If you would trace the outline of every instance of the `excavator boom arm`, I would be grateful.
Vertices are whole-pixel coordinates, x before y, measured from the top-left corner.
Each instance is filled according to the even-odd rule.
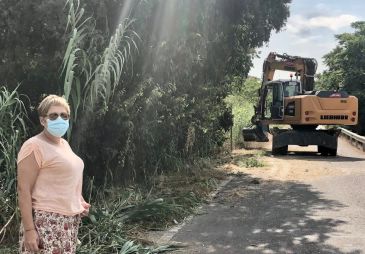
[[[288,71],[294,72],[297,77],[299,77],[301,82],[303,91],[310,91],[314,90],[314,75],[316,71],[317,67],[317,61],[313,58],[305,58],[297,56],[292,56],[285,54],[279,54],[271,52],[265,60],[263,66],[263,75],[262,79],[264,84],[267,82],[272,81],[274,77],[275,71],[279,70]]]

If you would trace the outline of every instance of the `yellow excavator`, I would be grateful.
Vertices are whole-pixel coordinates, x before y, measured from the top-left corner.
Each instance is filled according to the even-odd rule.
[[[243,135],[244,141],[268,142],[267,133],[272,134],[272,155],[287,154],[289,145],[294,145],[305,146],[314,145],[318,146],[318,152],[323,155],[336,156],[337,152],[338,138],[340,131],[335,128],[327,129],[318,129],[318,125],[335,125],[337,126],[356,125],[358,121],[358,100],[355,96],[351,96],[345,91],[338,90],[330,91],[314,91],[314,77],[317,67],[317,61],[313,58],[308,58],[297,56],[293,56],[271,52],[265,60],[263,66],[263,74],[261,87],[258,91],[259,98],[258,103],[254,108],[255,113],[251,121],[255,127],[250,129],[243,129]],[[278,70],[291,72],[290,79],[284,80],[273,80],[274,74]],[[270,125],[284,125],[291,126],[291,128],[270,128]]]

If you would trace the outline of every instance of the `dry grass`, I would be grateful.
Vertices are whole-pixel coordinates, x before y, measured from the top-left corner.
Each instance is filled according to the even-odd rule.
[[[186,217],[195,212],[197,207],[207,200],[210,194],[218,185],[219,181],[224,179],[226,174],[222,170],[218,170],[218,166],[223,163],[222,159],[213,160],[209,159],[203,159],[187,165],[175,171],[171,171],[167,174],[162,174],[152,179],[148,186],[143,185],[126,188],[114,188],[106,191],[100,192],[96,195],[99,200],[91,213],[90,218],[85,220],[81,230],[81,234],[80,238],[83,243],[82,247],[79,249],[79,253],[93,253],[92,250],[98,253],[125,253],[120,250],[126,244],[130,244],[129,249],[127,253],[156,253],[161,253],[175,248],[175,246],[154,246],[151,241],[147,240],[146,235],[147,231],[164,230],[170,226],[180,222]]]
[[[218,170],[219,165],[225,162],[221,159],[201,159],[169,173],[155,177],[148,186],[142,185],[125,188],[115,188],[95,190],[91,202],[93,206],[89,218],[84,218],[79,234],[82,244],[78,249],[78,254],[89,253],[108,254],[139,253],[143,254],[156,253],[162,253],[177,248],[174,246],[156,246],[145,237],[147,231],[156,230],[163,230],[170,226],[182,221],[186,217],[195,212],[197,208],[208,199],[209,195],[218,185],[220,180],[224,180],[226,175],[223,170]],[[16,246],[1,246],[0,253],[15,254]],[[229,160],[229,156],[224,159]]]

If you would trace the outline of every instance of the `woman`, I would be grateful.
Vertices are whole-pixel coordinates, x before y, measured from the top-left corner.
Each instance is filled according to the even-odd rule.
[[[41,133],[27,140],[22,146],[18,155],[18,187],[19,205],[22,219],[20,245],[20,253],[25,254],[35,253],[52,254],[70,254],[76,252],[77,234],[81,216],[86,216],[89,211],[90,204],[86,203],[82,196],[82,187],[83,161],[74,153],[66,140],[62,138],[69,126],[70,108],[67,102],[64,98],[54,95],[48,95],[40,104],[38,108],[40,123],[44,127]]]

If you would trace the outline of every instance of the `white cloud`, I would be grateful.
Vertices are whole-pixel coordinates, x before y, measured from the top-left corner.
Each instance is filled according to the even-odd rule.
[[[328,0],[308,0],[306,1],[292,1],[290,8],[291,15],[288,20],[286,28],[278,33],[273,33],[269,43],[260,49],[261,53],[259,58],[254,59],[254,68],[250,71],[250,75],[261,77],[263,61],[270,51],[281,53],[287,53],[290,55],[297,55],[316,58],[318,62],[318,68],[317,73],[322,72],[326,67],[323,61],[323,56],[331,51],[338,43],[334,35],[346,32],[354,32],[350,25],[351,23],[360,20],[365,20],[364,7],[365,1],[355,0],[338,1]],[[286,74],[281,78],[288,78]]]
[[[306,44],[315,42],[315,41],[320,39],[321,37],[318,35],[315,35],[311,36],[305,36],[298,38],[299,39],[293,38],[296,39],[295,43],[293,44]]]
[[[359,20],[359,18],[353,15],[344,14],[337,16],[318,16],[310,18],[306,18],[301,15],[295,15],[289,18],[287,26],[287,31],[296,34],[303,34],[301,33],[308,34],[312,29],[321,28],[325,28],[330,30],[336,32],[343,28],[350,26],[351,23]]]
[[[315,9],[320,10],[327,10],[330,8],[328,6],[323,3],[318,3],[315,5]]]

